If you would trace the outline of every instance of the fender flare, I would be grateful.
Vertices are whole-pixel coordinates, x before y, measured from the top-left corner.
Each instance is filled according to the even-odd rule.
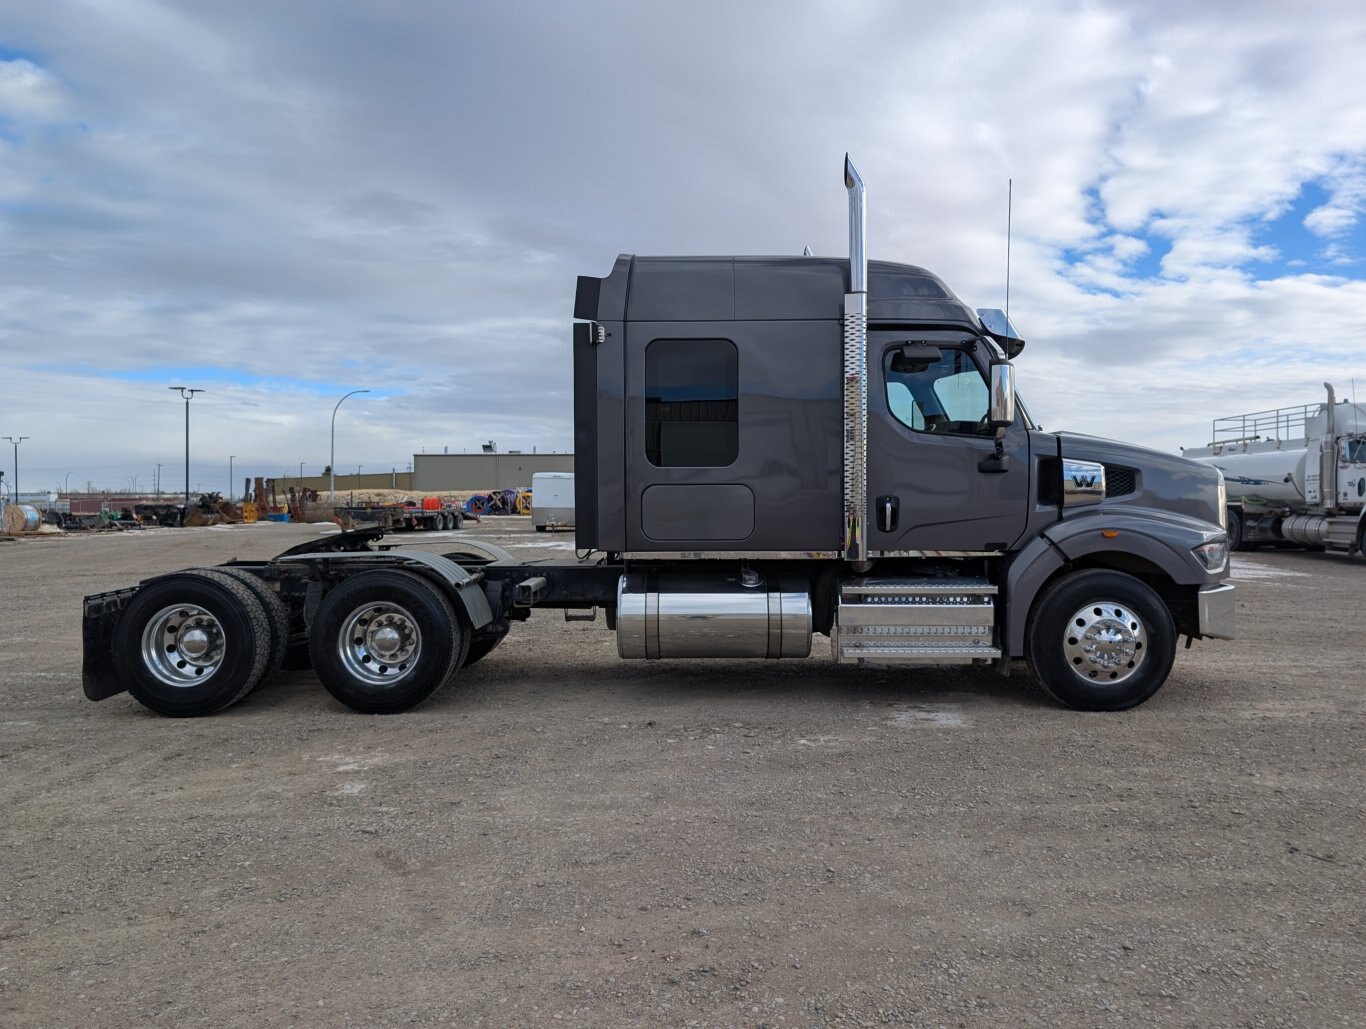
[[[277,557],[274,561],[294,563],[344,564],[364,568],[383,568],[404,567],[424,574],[444,588],[452,600],[460,604],[468,617],[474,630],[480,629],[494,620],[491,609],[478,579],[450,558],[423,551],[396,551],[329,554],[287,554]]]
[[[1226,535],[1220,527],[1171,513],[1148,510],[1119,513],[1108,511],[1087,512],[1051,525],[1022,549],[1011,562],[1006,573],[1006,606],[1003,629],[1010,657],[1023,657],[1028,616],[1036,597],[1046,583],[1068,564],[1084,559],[1094,559],[1095,564],[1106,565],[1105,555],[1141,560],[1160,571],[1173,585],[1197,588],[1219,582],[1227,572],[1209,572],[1194,555],[1194,548]],[[1114,563],[1117,570],[1124,571],[1124,559]],[[1117,533],[1112,537],[1102,536],[1102,531]]]

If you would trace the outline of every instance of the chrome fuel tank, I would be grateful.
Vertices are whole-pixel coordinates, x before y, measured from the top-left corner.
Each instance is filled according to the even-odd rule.
[[[802,658],[810,655],[812,632],[812,605],[805,581],[787,588],[776,579],[749,572],[722,577],[690,573],[636,572],[623,575],[618,583],[617,628],[618,653],[623,658]]]

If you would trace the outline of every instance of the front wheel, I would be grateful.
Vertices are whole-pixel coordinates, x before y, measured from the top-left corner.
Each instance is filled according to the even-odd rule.
[[[395,570],[375,570],[358,573],[334,588],[322,600],[310,629],[310,653],[315,671],[326,689],[338,700],[357,711],[378,714],[398,713],[416,706],[452,677],[465,655],[470,635],[445,595],[436,585],[416,574]]]
[[[1067,575],[1051,585],[1035,602],[1026,633],[1026,657],[1032,674],[1046,692],[1065,705],[1078,710],[1113,711],[1134,707],[1151,697],[1165,683],[1175,658],[1176,632],[1170,611],[1152,588],[1128,574],[1105,570],[1086,570]]]

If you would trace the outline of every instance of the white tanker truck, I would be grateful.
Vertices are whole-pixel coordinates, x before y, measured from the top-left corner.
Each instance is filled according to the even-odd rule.
[[[1230,548],[1241,549],[1263,543],[1288,543],[1350,555],[1366,548],[1366,405],[1336,401],[1333,387],[1326,382],[1327,402],[1214,419],[1211,444],[1182,450],[1186,458],[1215,466],[1224,473],[1227,495]]]

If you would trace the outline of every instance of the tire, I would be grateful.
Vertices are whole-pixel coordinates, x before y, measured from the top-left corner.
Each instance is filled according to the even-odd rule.
[[[442,516],[443,521],[442,530],[452,530],[455,526],[455,515],[451,512],[444,512]]]
[[[208,569],[194,569],[159,578],[141,587],[122,612],[114,632],[112,656],[130,693],[145,707],[169,717],[196,717],[211,714],[240,700],[257,685],[268,663],[270,630],[265,610],[253,592],[236,578]]]
[[[1359,525],[1356,542],[1358,554],[1366,555],[1366,516],[1363,517]]]
[[[462,668],[467,667],[479,661],[493,651],[506,638],[507,632],[497,635],[474,638],[470,643],[467,654],[462,664]]]
[[[1240,511],[1230,509],[1227,513],[1228,524],[1227,528],[1228,542],[1230,552],[1243,550],[1243,519]]]
[[[334,588],[324,597],[310,628],[310,654],[314,669],[328,692],[355,711],[376,714],[398,713],[417,706],[451,678],[466,655],[470,634],[443,592],[431,582],[411,572],[384,569],[357,573]]]
[[[464,516],[460,511],[452,511],[453,528],[458,530],[463,528]]]
[[[1050,585],[1035,603],[1026,632],[1026,660],[1035,679],[1046,692],[1065,706],[1086,711],[1116,711],[1131,708],[1150,698],[1166,681],[1174,660],[1177,640],[1173,618],[1160,597],[1146,584],[1127,574],[1105,570],[1084,570],[1067,575]]]
[[[547,525],[534,525],[535,531],[543,533],[547,531]]]
[[[270,682],[282,668],[290,646],[291,626],[291,614],[289,608],[276,592],[259,577],[244,569],[221,566],[211,570],[233,577],[247,586],[261,603],[265,613],[269,630],[268,656],[265,670],[254,689]]]

